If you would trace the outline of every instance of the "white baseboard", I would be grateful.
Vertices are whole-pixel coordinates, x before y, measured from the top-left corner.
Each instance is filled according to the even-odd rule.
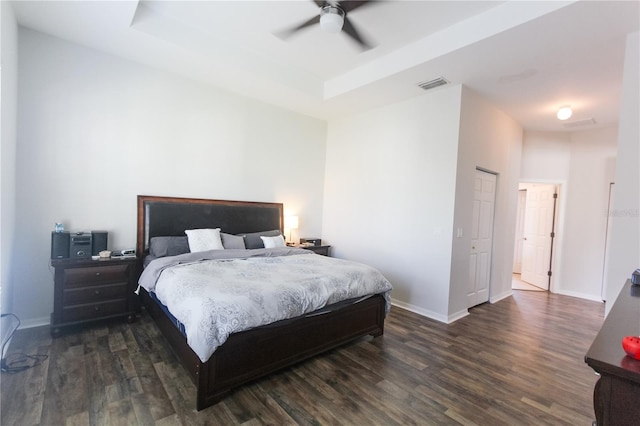
[[[46,317],[35,318],[26,320],[21,320],[21,323],[19,329],[24,329],[45,326],[49,326],[50,324],[50,316],[46,316]]]
[[[450,315],[448,316],[448,320],[447,324],[453,323],[454,322],[469,315],[469,313],[468,309],[464,309],[464,310],[458,312]]]
[[[513,295],[513,291],[511,290],[507,290],[509,291],[504,292],[501,294],[493,296],[490,299],[490,303],[496,303]]]
[[[566,296],[574,297],[583,299],[588,300],[604,303],[604,302],[601,297],[583,293],[570,291],[565,291],[559,290],[561,291],[555,291],[554,293]]]
[[[469,315],[468,310],[461,311],[453,315],[445,316],[439,313],[434,312],[420,307],[396,300],[392,299],[391,302],[393,306],[397,306],[422,316],[444,323],[449,324],[463,317]]]

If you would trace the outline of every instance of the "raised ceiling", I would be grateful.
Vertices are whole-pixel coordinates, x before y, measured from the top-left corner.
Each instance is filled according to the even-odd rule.
[[[324,34],[318,26],[308,28],[285,41],[274,35],[315,15],[319,9],[311,0],[285,1],[145,1],[14,2],[13,6],[19,25],[76,43],[178,74],[321,119],[331,119],[424,94],[416,83],[442,76],[452,84],[463,84],[478,92],[529,130],[559,131],[568,129],[554,117],[558,106],[569,104],[574,108],[573,122],[593,119],[593,123],[569,128],[573,130],[613,125],[618,121],[626,35],[639,30],[640,10],[638,1],[378,1],[353,11],[348,17],[375,47],[364,52],[345,34]]]

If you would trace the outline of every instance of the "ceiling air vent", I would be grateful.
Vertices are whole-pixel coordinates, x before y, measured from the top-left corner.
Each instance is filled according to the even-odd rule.
[[[418,83],[418,86],[424,90],[429,90],[449,83],[446,79],[442,77],[439,77],[431,80]]]
[[[572,128],[585,126],[592,125],[596,124],[596,120],[593,118],[588,118],[590,119],[586,119],[569,122],[565,122],[563,123],[563,127],[568,128]]]

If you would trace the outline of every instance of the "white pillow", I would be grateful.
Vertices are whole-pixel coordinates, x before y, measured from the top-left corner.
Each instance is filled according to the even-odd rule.
[[[286,246],[284,239],[282,235],[277,235],[279,236],[271,236],[273,237],[266,236],[262,236],[260,237],[262,240],[265,248],[269,248],[284,247]]]
[[[198,252],[224,248],[222,244],[220,233],[220,228],[213,229],[202,229],[184,230],[187,235],[190,252]]]

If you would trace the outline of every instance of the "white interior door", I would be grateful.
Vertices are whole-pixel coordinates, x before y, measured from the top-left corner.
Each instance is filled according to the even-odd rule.
[[[478,170],[476,170],[474,189],[473,216],[471,239],[470,262],[467,301],[467,308],[489,301],[489,288],[491,273],[491,262],[496,183],[496,175]]]
[[[518,194],[518,198],[516,222],[515,242],[514,247],[514,253],[513,272],[519,274],[522,272],[522,252],[524,233],[524,220],[526,205],[526,190],[519,190]]]
[[[541,184],[533,184],[527,188],[525,217],[524,222],[524,232],[522,252],[522,270],[521,279],[524,281],[546,290],[549,290],[549,273],[552,241],[551,234],[553,230],[553,217],[556,189],[555,185]]]

